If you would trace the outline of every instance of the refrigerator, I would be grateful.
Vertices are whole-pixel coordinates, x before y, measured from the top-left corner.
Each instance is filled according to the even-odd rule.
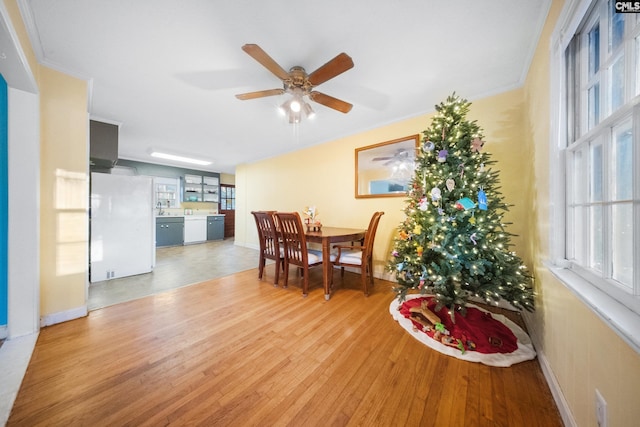
[[[153,183],[151,177],[106,174],[93,172],[91,176],[90,239],[90,283],[151,272],[155,263],[155,232],[153,202]]]

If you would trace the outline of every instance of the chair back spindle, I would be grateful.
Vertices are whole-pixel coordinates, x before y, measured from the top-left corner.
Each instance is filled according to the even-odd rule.
[[[308,251],[306,238],[301,218],[297,212],[285,213],[279,211],[276,215],[284,247],[284,271],[285,275],[284,282],[286,287],[288,280],[288,275],[289,265],[292,264],[301,268],[303,272],[303,296],[308,295],[309,267],[322,264],[322,257]]]
[[[373,251],[375,238],[377,229],[380,219],[384,212],[375,212],[372,216],[368,227],[366,231],[364,240],[361,246],[345,246],[337,245],[333,248],[338,250],[333,261],[334,265],[341,267],[341,275],[344,276],[344,267],[360,268],[362,286],[364,294],[368,296],[369,292],[369,285],[373,286]]]
[[[259,270],[259,278],[262,278],[264,271],[266,259],[270,259],[276,262],[274,285],[278,284],[280,268],[284,266],[284,252],[281,247],[279,235],[275,225],[274,218],[275,211],[252,211],[252,215],[254,216],[258,233],[260,249]]]

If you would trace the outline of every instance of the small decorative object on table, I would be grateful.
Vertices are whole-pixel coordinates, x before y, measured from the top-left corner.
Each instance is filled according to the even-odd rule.
[[[308,206],[304,208],[303,212],[304,218],[305,216],[304,222],[308,232],[311,231],[320,231],[322,226],[322,225],[318,218],[317,219],[318,212],[315,206]]]

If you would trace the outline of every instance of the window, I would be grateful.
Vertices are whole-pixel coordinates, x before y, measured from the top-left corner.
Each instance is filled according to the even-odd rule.
[[[564,164],[556,165],[558,176],[564,175],[563,183],[556,190],[556,200],[561,200],[562,214],[554,224],[556,229],[565,229],[564,240],[556,244],[556,254],[580,277],[634,311],[640,314],[640,246],[637,242],[640,233],[640,107],[640,14],[616,12],[615,1],[609,0],[582,1],[564,27],[556,31],[560,38],[556,55],[556,63],[562,71],[558,77],[559,110],[557,151]]]
[[[221,184],[220,210],[235,210],[235,186],[229,185]]]

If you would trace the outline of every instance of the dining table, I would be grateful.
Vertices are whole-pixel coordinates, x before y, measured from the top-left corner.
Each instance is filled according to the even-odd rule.
[[[321,243],[322,249],[323,284],[325,295],[325,300],[329,300],[331,296],[331,281],[333,265],[331,261],[331,243],[362,241],[365,236],[366,230],[362,229],[331,227],[322,226],[319,230],[307,229],[305,235],[307,242]]]

